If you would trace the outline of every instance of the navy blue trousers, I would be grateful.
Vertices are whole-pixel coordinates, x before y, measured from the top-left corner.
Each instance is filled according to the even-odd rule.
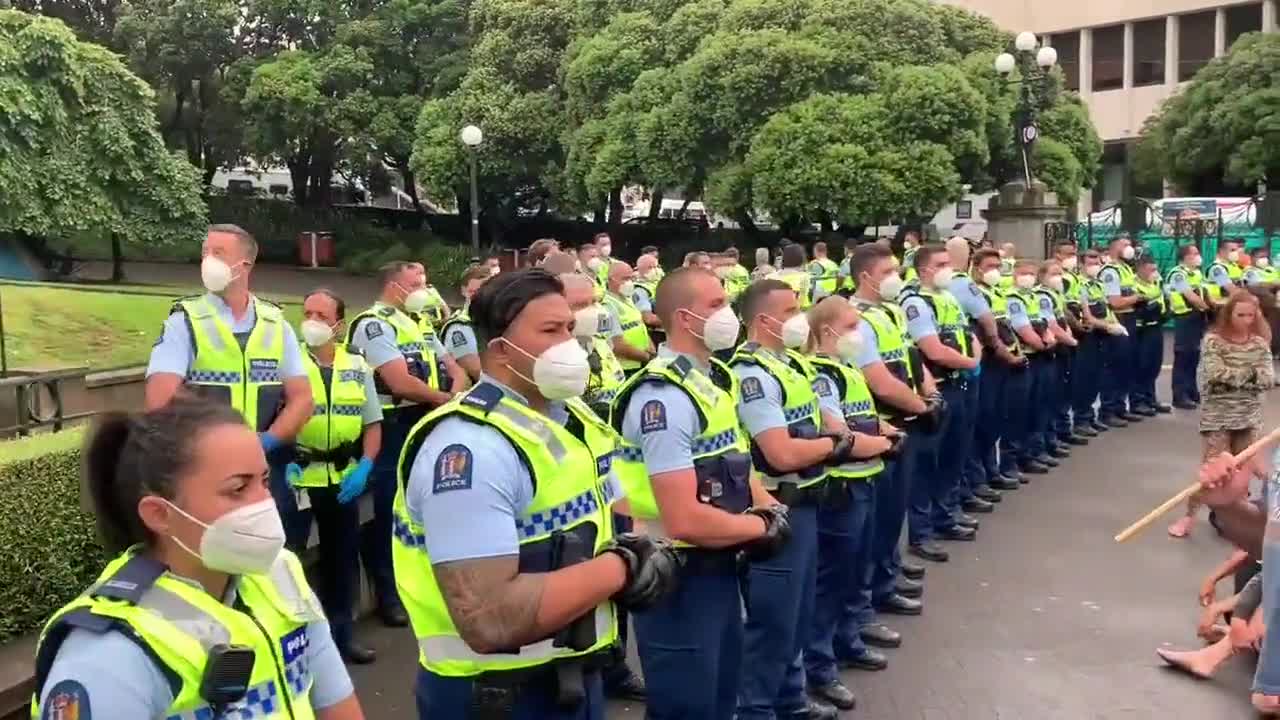
[[[1104,419],[1127,412],[1129,408],[1128,402],[1137,355],[1135,351],[1137,329],[1134,314],[1131,312],[1118,316],[1119,320],[1128,332],[1128,336],[1108,335],[1104,341],[1100,415]]]
[[[1130,397],[1132,406],[1154,407],[1157,403],[1156,384],[1164,358],[1164,335],[1160,325],[1138,328],[1136,339],[1137,360]]]
[[[1030,410],[1034,370],[1028,365],[1021,368],[1010,368],[1005,381],[1005,403],[1000,442],[999,467],[1001,472],[1008,475],[1016,475],[1017,465],[1025,459],[1026,445],[1030,435]]]
[[[1006,384],[1011,371],[1009,367],[997,358],[991,357],[983,361],[979,384],[979,401],[974,430],[974,438],[971,455],[979,466],[981,482],[985,483],[995,479],[999,472],[997,449],[1003,430],[1003,420],[1007,401]]]
[[[405,406],[387,413],[382,424],[382,445],[371,474],[371,481],[374,504],[374,519],[363,529],[361,553],[379,608],[392,608],[401,606],[395,584],[391,553],[394,501],[398,483],[397,472],[400,455],[409,430],[429,410],[423,406]]]
[[[1072,400],[1072,411],[1074,423],[1078,427],[1091,423],[1096,419],[1095,402],[1099,399],[1100,377],[1103,370],[1103,345],[1109,337],[1102,331],[1091,331],[1080,336],[1080,345],[1075,354],[1073,365]]]
[[[743,660],[743,625],[739,575],[733,554],[728,552],[694,551],[686,555],[686,561],[680,571],[678,588],[649,610],[632,613],[636,644],[647,688],[646,717],[650,720],[683,720],[693,718],[712,720],[732,720],[736,712]]]
[[[875,487],[874,537],[872,551],[869,606],[873,606],[894,593],[898,575],[901,568],[901,554],[899,543],[906,515],[911,484],[917,480],[919,464],[932,450],[932,436],[910,429],[899,458],[888,465]]]
[[[852,643],[842,642],[843,647],[836,648],[836,633],[847,608],[856,601],[866,584],[868,565],[874,528],[871,517],[874,506],[874,477],[858,481],[847,481],[850,498],[850,506],[842,509],[820,509],[818,516],[818,554],[815,599],[803,658],[807,683],[811,686],[824,686],[838,680],[837,656],[863,653],[866,649],[858,635],[858,627],[852,624],[842,638],[854,637]]]
[[[1073,429],[1071,413],[1073,398],[1073,384],[1075,380],[1073,369],[1078,348],[1063,348],[1058,349],[1056,361],[1056,372],[1058,380],[1057,391],[1055,395],[1055,412],[1052,425],[1052,429],[1055,435],[1059,437],[1069,435]]]
[[[941,383],[940,389],[948,409],[942,426],[935,436],[927,440],[928,448],[919,461],[915,473],[915,481],[911,487],[908,521],[908,540],[911,545],[921,544],[932,539],[935,533],[949,528],[953,525],[952,498],[961,479],[964,447],[963,440],[971,422],[966,383],[961,378]]]
[[[1197,388],[1196,375],[1200,357],[1200,348],[1206,324],[1204,313],[1191,312],[1174,318],[1174,337],[1172,379],[1171,377],[1172,397],[1173,402],[1198,402],[1200,396]]]
[[[605,703],[599,672],[589,672],[584,677],[586,699],[573,709],[560,708],[557,703],[554,679],[543,678],[520,686],[514,699],[512,712],[508,717],[512,720],[606,720]],[[415,689],[415,697],[419,720],[438,720],[445,718],[464,720],[479,716],[473,712],[473,682],[470,678],[441,676],[430,672],[419,666]]]
[[[1053,421],[1056,414],[1056,400],[1058,381],[1056,370],[1056,360],[1053,352],[1041,352],[1032,358],[1030,366],[1032,381],[1030,408],[1031,426],[1025,446],[1025,454],[1028,459],[1038,457],[1048,452]]]

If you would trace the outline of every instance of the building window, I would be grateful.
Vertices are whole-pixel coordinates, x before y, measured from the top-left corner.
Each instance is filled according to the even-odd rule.
[[[1058,55],[1058,64],[1063,74],[1064,85],[1067,90],[1079,90],[1080,79],[1079,74],[1080,69],[1079,54],[1080,39],[1078,30],[1065,34],[1056,34],[1052,36],[1051,43]]]
[[[1261,3],[1251,3],[1244,5],[1233,6],[1225,9],[1226,31],[1225,48],[1229,50],[1236,40],[1244,33],[1262,31],[1262,8]]]
[[[1124,72],[1124,27],[1119,25],[1095,28],[1092,33],[1093,45],[1092,49],[1093,91],[1102,91],[1122,88]]]
[[[1164,84],[1166,35],[1166,21],[1162,18],[1133,23],[1133,64],[1132,73],[1134,86]]]
[[[1214,57],[1215,39],[1215,11],[1208,11],[1179,16],[1178,49],[1179,64],[1177,77],[1180,82],[1190,80],[1196,72]]]

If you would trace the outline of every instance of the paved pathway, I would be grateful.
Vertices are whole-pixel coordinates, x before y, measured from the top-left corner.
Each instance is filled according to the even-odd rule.
[[[890,669],[879,673],[846,672],[845,680],[859,695],[859,708],[846,716],[879,720],[1051,720],[1251,717],[1247,697],[1252,667],[1238,658],[1212,682],[1197,682],[1163,669],[1153,650],[1165,644],[1190,648],[1195,642],[1196,592],[1199,581],[1229,550],[1204,522],[1190,540],[1173,541],[1164,534],[1164,523],[1121,547],[1112,542],[1114,533],[1190,481],[1199,452],[1194,413],[1178,413],[1108,434],[1079,451],[1056,472],[1012,493],[993,515],[986,515],[976,543],[951,543],[952,561],[929,569],[923,617],[888,620],[906,635],[904,647],[890,653]],[[416,653],[409,633],[367,625],[363,635],[381,654],[376,665],[353,670],[367,716],[375,718],[412,718],[412,683]],[[609,718],[642,718],[643,706],[615,704]],[[1280,403],[1273,403],[1268,422],[1280,423]]]

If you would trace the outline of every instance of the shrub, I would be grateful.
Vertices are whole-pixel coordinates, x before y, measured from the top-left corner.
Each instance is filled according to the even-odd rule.
[[[108,559],[98,539],[93,516],[80,508],[81,446],[85,433],[78,429],[0,443],[0,523],[0,599],[0,643],[42,627],[50,615],[85,589],[98,575]]]

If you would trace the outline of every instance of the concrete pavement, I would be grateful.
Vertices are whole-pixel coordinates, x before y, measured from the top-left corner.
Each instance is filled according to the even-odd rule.
[[[881,673],[845,672],[845,681],[858,694],[859,708],[845,716],[875,720],[1048,720],[1251,717],[1248,694],[1253,667],[1244,658],[1234,658],[1213,682],[1198,682],[1164,669],[1153,651],[1160,646],[1195,647],[1198,582],[1230,549],[1203,520],[1191,538],[1174,542],[1163,532],[1169,518],[1123,546],[1112,542],[1115,533],[1191,481],[1200,455],[1195,413],[1179,412],[1114,431],[1079,449],[1057,471],[1009,494],[994,514],[981,517],[983,525],[976,543],[950,543],[951,562],[928,569],[923,617],[884,619],[905,634],[904,647],[889,652],[890,668]],[[413,718],[412,685],[417,657],[411,633],[365,624],[360,635],[380,652],[377,664],[352,670],[367,717]],[[609,718],[643,718],[643,704],[613,704]],[[1268,428],[1280,422],[1280,403],[1269,409]],[[1220,584],[1220,594],[1231,592],[1229,580]]]

